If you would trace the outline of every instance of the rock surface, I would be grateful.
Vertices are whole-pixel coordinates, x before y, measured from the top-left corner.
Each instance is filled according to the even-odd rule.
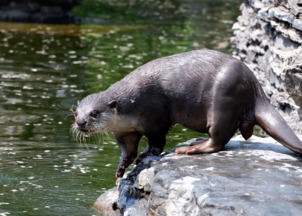
[[[235,44],[235,51],[234,55],[243,60],[256,75],[264,87],[266,93],[270,99],[272,104],[278,109],[289,124],[298,133],[302,132],[302,60],[302,3],[298,0],[281,1],[277,0],[247,0],[240,7],[242,15],[238,17],[238,21],[233,25],[234,36],[231,41]]]
[[[225,150],[214,154],[187,156],[176,155],[172,152],[162,157],[149,157],[137,166],[120,181],[117,188],[113,188],[100,196],[94,205],[101,215],[185,215],[197,216],[202,215],[283,215],[300,215],[302,211],[302,160],[289,150],[277,143],[271,138],[261,138],[253,136],[249,141],[243,141],[242,136],[237,136],[228,143]]]

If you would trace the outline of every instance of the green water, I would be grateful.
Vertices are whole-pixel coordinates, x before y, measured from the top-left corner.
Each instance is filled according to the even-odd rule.
[[[101,14],[98,18],[102,24],[64,25],[47,25],[0,23],[0,215],[95,215],[92,205],[98,196],[106,189],[115,186],[114,174],[119,160],[120,152],[112,137],[92,138],[85,143],[77,143],[70,134],[70,127],[73,122],[71,107],[88,94],[105,89],[134,69],[150,60],[163,56],[195,49],[209,48],[231,53],[229,39],[232,34],[231,27],[237,16],[240,1],[235,0],[173,1],[175,7],[166,11],[156,10],[161,4],[152,6],[156,8],[139,8],[133,6],[129,13],[125,12],[127,5],[120,4],[114,12],[110,6],[94,11]],[[200,135],[177,126],[171,132],[168,139],[167,149],[171,148],[177,143]],[[86,6],[75,10],[80,16],[85,16],[85,10],[90,7]],[[145,146],[144,140],[139,151]],[[92,19],[88,16],[87,22]]]

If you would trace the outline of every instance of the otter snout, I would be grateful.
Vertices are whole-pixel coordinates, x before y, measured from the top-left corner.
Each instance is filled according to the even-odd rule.
[[[77,124],[77,129],[85,132],[87,131],[87,125],[88,121],[87,123],[86,119],[82,118],[76,118],[75,121],[76,126]]]
[[[87,123],[88,122],[84,119],[77,119],[76,122],[77,126],[82,127],[84,127]]]

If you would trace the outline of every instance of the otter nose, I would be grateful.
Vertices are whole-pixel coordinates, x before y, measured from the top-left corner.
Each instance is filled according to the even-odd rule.
[[[88,122],[84,119],[78,119],[77,118],[76,123],[79,127],[85,127],[85,126],[87,123]]]

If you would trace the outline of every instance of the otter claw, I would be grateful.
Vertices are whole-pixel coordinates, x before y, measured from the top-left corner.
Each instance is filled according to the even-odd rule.
[[[124,171],[117,171],[115,174],[116,179],[121,178],[123,177],[124,173]]]
[[[126,169],[124,165],[120,165],[115,174],[115,177],[118,178],[122,178],[125,172],[125,168]]]

